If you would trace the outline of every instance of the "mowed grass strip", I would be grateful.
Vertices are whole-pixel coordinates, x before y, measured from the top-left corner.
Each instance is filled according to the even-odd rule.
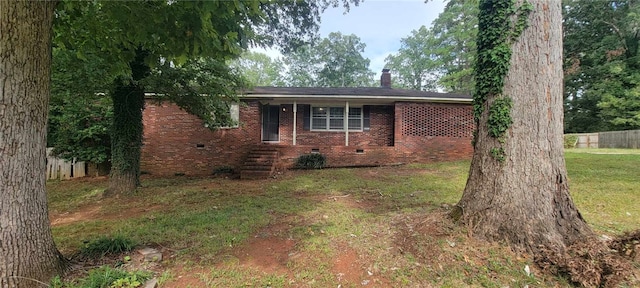
[[[585,153],[576,149],[565,153],[566,162],[570,181],[570,191],[575,203],[583,216],[592,227],[602,233],[613,234],[640,228],[640,166],[640,150],[625,149],[630,154],[606,154],[608,149],[595,153]]]
[[[246,285],[280,287],[334,287],[340,283],[344,287],[359,286],[340,281],[335,261],[347,252],[354,252],[361,267],[362,280],[380,287],[420,286],[425,287],[495,287],[532,285],[538,287],[567,286],[566,280],[537,274],[524,274],[525,264],[534,267],[529,258],[513,254],[503,247],[468,238],[463,228],[449,226],[438,213],[442,214],[461,197],[467,177],[469,161],[353,169],[330,169],[288,172],[278,179],[251,181],[179,177],[143,180],[143,187],[133,195],[116,198],[102,198],[102,192],[107,185],[106,180],[53,181],[48,183],[52,219],[74,218],[53,226],[54,237],[61,250],[68,256],[80,250],[86,241],[106,236],[123,236],[136,242],[165,247],[175,252],[174,264],[203,272],[198,275],[205,287],[237,287]],[[611,235],[640,227],[640,220],[636,207],[640,207],[639,175],[640,153],[606,154],[569,150],[566,155],[572,197],[584,217],[598,233]],[[272,272],[260,273],[250,267],[240,266],[231,249],[242,245],[275,225],[289,227],[280,236],[292,239],[297,243],[286,264],[289,274]],[[179,279],[177,272],[169,270],[167,278]]]

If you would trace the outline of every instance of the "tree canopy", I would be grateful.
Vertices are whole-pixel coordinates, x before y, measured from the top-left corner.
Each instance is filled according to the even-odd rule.
[[[417,30],[413,30],[410,36],[401,39],[401,46],[398,52],[387,57],[385,67],[389,69],[395,78],[391,85],[407,89],[434,91],[437,87],[437,82],[441,68],[437,61],[435,53],[435,38],[432,30],[428,29],[423,25]]]
[[[110,135],[113,112],[111,98],[103,96],[108,86],[110,77],[107,73],[109,66],[102,57],[89,53],[82,55],[84,60],[80,60],[75,52],[62,49],[53,49],[52,58],[52,64],[51,97],[49,105],[49,110],[47,146],[54,148],[53,154],[66,159],[76,158],[80,161],[89,161],[95,163],[105,163],[110,157]]]
[[[238,58],[231,61],[229,64],[232,69],[237,69],[250,85],[257,86],[285,86],[285,69],[283,61],[279,58],[273,59],[269,56],[263,53],[247,51]]]
[[[565,128],[567,132],[585,132],[634,129],[640,128],[640,61],[638,48],[640,41],[639,29],[640,23],[640,6],[635,1],[621,0],[619,1],[567,1],[564,7],[564,23],[565,39],[564,43],[565,63]]]
[[[374,82],[373,77],[374,73],[369,69],[370,60],[362,56],[366,45],[355,35],[344,35],[339,32],[332,32],[328,36],[317,43],[303,46],[289,53],[285,53],[284,61],[289,70],[287,84],[291,86],[310,87],[308,86],[329,87],[367,87],[373,85]]]
[[[475,84],[473,68],[476,52],[476,42],[478,22],[478,0],[450,0],[441,14],[434,20],[432,29],[435,39],[435,52],[437,63],[443,71],[443,75],[439,83],[445,90],[453,92],[470,94],[473,90]]]
[[[478,0],[450,0],[444,9],[434,21],[432,28],[421,27],[417,30],[413,30],[410,35],[405,38],[401,39],[401,47],[397,53],[389,56],[386,60],[386,67],[390,69],[396,78],[395,82],[399,87],[421,90],[433,90],[441,88],[449,92],[463,93],[470,94],[473,90],[474,84],[473,67],[476,51],[476,44],[478,5]]]

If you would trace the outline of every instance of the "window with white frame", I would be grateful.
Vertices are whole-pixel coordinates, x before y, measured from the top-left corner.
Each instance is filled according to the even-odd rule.
[[[362,108],[360,107],[353,107],[349,109],[348,122],[349,131],[350,130],[355,130],[359,131],[362,130],[363,126],[363,117]]]
[[[333,106],[313,106],[311,110],[311,130],[322,131],[344,131],[345,117],[345,107]],[[362,107],[350,107],[346,120],[350,131],[362,131],[363,123],[363,118]]]

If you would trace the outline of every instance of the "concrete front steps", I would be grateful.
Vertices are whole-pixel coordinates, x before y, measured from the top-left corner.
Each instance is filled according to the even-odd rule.
[[[262,144],[254,147],[247,157],[240,171],[240,179],[265,179],[271,177],[275,170],[276,165],[280,155],[279,148],[277,145]]]

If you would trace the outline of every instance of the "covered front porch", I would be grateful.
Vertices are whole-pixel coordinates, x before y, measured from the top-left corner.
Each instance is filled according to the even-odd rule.
[[[390,147],[394,146],[394,103],[385,104],[379,103],[375,104],[356,101],[308,101],[302,102],[294,100],[290,102],[282,101],[271,101],[267,102],[261,101],[260,106],[261,114],[261,142],[289,146],[316,146],[320,145],[331,146],[342,146],[346,147],[359,146]]]

